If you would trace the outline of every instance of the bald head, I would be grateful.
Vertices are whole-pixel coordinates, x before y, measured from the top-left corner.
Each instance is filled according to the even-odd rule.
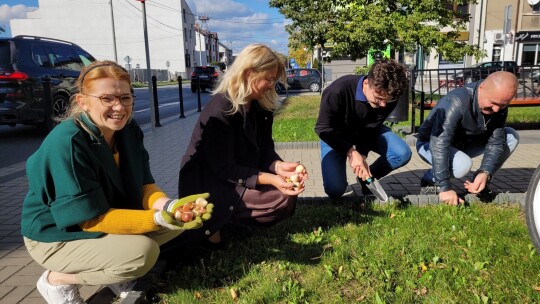
[[[496,91],[500,94],[506,95],[510,95],[509,99],[513,98],[516,95],[518,86],[518,81],[517,77],[513,74],[509,72],[503,71],[498,71],[489,75],[484,82],[489,88]]]
[[[514,74],[504,71],[498,71],[491,74],[479,85],[478,94],[478,102],[482,113],[489,115],[497,112],[501,109],[505,109],[517,93],[518,83],[518,79]]]

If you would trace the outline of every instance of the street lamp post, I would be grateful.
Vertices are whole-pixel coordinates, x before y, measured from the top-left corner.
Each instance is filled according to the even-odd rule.
[[[112,34],[113,43],[114,61],[118,63],[117,51],[116,42],[115,27],[114,18],[113,5],[112,0],[109,1],[110,7],[111,16]]]
[[[151,72],[150,59],[149,50],[148,37],[147,26],[146,15],[145,0],[136,0],[141,2],[142,6],[143,22],[144,34],[145,46],[146,56],[147,72],[148,86],[150,103],[151,115],[151,126],[152,130],[155,130],[156,123],[155,112],[153,93],[151,79]]]

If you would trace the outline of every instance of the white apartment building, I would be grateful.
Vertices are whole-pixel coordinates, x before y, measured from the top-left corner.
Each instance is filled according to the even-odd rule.
[[[100,1],[39,0],[39,7],[36,11],[28,12],[28,19],[15,19],[10,21],[12,35],[30,35],[47,37],[70,41],[79,45],[89,52],[98,60],[113,60],[124,66],[134,69],[147,69],[143,19],[143,4],[139,1],[112,0]],[[166,0],[145,1],[146,18],[150,64],[152,70],[167,70],[171,77],[180,75],[185,78],[190,76],[194,61],[193,55],[196,45],[194,24],[195,17],[185,0],[174,1]]]
[[[224,62],[226,66],[229,66],[233,61],[232,50],[221,42],[218,42],[219,48],[219,60],[217,61]]]
[[[207,31],[200,28],[199,24],[195,24],[194,29],[195,36],[196,42],[196,47],[193,51],[193,58],[194,66],[204,66],[209,64],[209,53],[207,49],[208,45],[208,36]]]

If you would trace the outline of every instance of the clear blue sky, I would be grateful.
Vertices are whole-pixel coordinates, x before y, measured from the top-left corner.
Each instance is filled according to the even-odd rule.
[[[239,51],[248,44],[253,43],[263,43],[284,54],[287,54],[287,48],[288,34],[284,31],[285,18],[275,9],[269,7],[268,0],[186,0],[194,14],[199,15],[209,15],[210,19],[207,24],[210,31],[217,32],[221,42],[231,47],[235,53]],[[9,20],[13,18],[24,18],[26,9],[38,6],[38,0],[9,0],[7,5],[2,1],[0,5],[0,27],[6,27],[6,33],[0,33],[0,37],[10,36],[9,24]],[[112,0],[115,1],[135,1],[133,0]],[[148,0],[147,5],[152,2]]]

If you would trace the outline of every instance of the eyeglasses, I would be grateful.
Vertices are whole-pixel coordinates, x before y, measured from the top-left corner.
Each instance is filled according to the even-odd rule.
[[[374,102],[378,104],[385,103],[387,104],[390,103],[394,102],[398,99],[393,99],[387,100],[388,96],[387,98],[378,97],[374,95],[376,94],[373,94],[374,98]]]
[[[134,97],[136,97],[132,94],[116,95],[108,95],[96,96],[84,93],[81,94],[85,95],[99,99],[104,107],[109,107],[107,108],[113,107],[116,103],[114,102],[118,99],[121,104],[126,107],[128,106],[132,106],[134,103]]]

